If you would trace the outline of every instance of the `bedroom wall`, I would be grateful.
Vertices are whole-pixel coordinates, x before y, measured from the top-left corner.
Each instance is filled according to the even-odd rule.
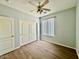
[[[79,0],[77,0],[77,4],[76,13],[77,17],[76,15],[76,48],[78,56],[79,56]]]
[[[66,46],[72,48],[76,48],[76,8],[74,7],[69,9],[68,9],[58,12],[48,15],[41,17],[41,21],[42,20],[52,17],[56,16],[55,24],[56,22],[55,27],[55,36],[54,37],[42,36],[41,35],[41,39],[49,42],[61,45]]]

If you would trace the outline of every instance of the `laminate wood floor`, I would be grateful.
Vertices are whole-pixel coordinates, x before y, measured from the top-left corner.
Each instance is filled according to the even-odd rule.
[[[61,46],[54,44],[49,43],[44,41],[37,41],[32,43],[31,43],[20,48],[14,51],[4,55],[0,57],[0,59],[78,59],[77,55],[75,50],[71,49]]]

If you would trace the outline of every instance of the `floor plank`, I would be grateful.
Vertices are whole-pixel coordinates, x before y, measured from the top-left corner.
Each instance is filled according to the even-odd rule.
[[[0,59],[78,59],[77,55],[75,50],[71,49],[61,46],[54,44],[49,43],[44,41],[37,41],[35,42],[34,42],[30,44],[24,46],[14,51],[9,53],[2,56],[0,56]]]

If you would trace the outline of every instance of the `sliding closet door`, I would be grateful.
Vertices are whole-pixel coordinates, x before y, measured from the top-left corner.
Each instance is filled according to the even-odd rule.
[[[21,19],[20,24],[20,44],[23,45],[27,44],[36,40],[36,23],[29,21],[24,20],[22,21]]]
[[[22,35],[21,44],[24,45],[28,43],[29,39],[29,33],[30,35],[29,31],[29,27],[27,22],[26,21],[22,23]]]
[[[0,16],[0,55],[4,54],[11,51],[14,47],[14,31],[13,24],[14,24],[12,19],[8,17],[6,17]]]

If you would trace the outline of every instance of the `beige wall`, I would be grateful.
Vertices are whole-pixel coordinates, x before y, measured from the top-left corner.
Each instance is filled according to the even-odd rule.
[[[54,21],[56,21],[55,28],[55,36],[53,37],[42,36],[42,40],[44,40],[58,44],[63,45],[69,47],[76,48],[76,28],[75,30],[76,26],[76,8],[74,8],[76,7],[72,8],[62,11],[58,12],[45,16],[41,18],[42,20],[47,18],[56,16],[56,20]]]

